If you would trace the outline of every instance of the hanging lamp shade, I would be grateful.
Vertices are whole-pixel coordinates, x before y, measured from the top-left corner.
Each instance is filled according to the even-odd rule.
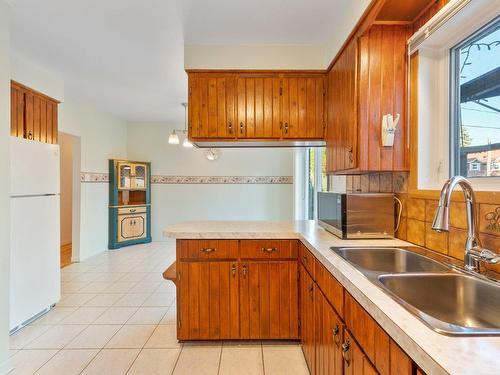
[[[169,134],[168,143],[171,144],[179,144],[179,138],[174,129],[170,135]]]

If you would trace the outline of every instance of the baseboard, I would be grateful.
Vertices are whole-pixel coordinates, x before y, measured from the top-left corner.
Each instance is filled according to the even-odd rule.
[[[14,369],[12,366],[11,360],[9,357],[7,360],[2,363],[0,363],[0,375],[5,375],[9,373]]]

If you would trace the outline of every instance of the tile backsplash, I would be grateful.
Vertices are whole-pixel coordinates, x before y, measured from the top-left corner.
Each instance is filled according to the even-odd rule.
[[[466,215],[464,202],[452,202],[450,213],[450,233],[439,233],[432,230],[431,226],[439,199],[412,198],[408,193],[408,174],[404,172],[395,172],[393,173],[376,173],[347,176],[345,180],[346,185],[345,190],[349,193],[384,192],[394,192],[401,201],[403,206],[401,221],[396,237],[463,261],[466,236]],[[500,202],[496,204],[477,204],[478,220],[480,236],[483,246],[496,252],[500,252]],[[495,271],[500,272],[500,265],[493,267]]]

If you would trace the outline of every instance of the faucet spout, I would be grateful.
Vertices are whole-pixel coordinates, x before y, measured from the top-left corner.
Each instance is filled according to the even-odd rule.
[[[480,260],[475,254],[474,249],[482,249],[481,242],[479,236],[477,218],[475,207],[475,195],[471,183],[465,178],[461,176],[455,176],[446,181],[441,191],[439,202],[432,225],[432,229],[439,232],[449,232],[449,222],[450,216],[449,212],[452,193],[458,184],[462,189],[465,197],[467,221],[467,240],[465,246],[465,253],[464,260],[466,268],[479,273],[480,264]]]

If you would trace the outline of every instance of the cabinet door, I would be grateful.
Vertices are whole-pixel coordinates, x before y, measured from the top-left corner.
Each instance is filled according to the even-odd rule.
[[[262,76],[256,77],[240,76],[237,80],[237,134],[238,138],[258,139],[273,138],[277,139],[281,137],[280,120],[280,78],[276,76]]]
[[[147,165],[143,164],[134,164],[133,167],[133,171],[132,188],[135,189],[146,189],[147,185]]]
[[[301,324],[300,328],[302,345],[304,354],[309,370],[312,375],[316,375],[315,362],[315,284],[303,266],[300,266],[300,315],[300,320]]]
[[[325,94],[324,87],[324,78],[321,76],[315,77],[291,77],[283,78],[282,89],[283,89],[282,102],[282,121],[283,138],[308,139],[318,139],[323,138],[323,131],[325,126],[324,111],[324,98]]]
[[[181,261],[177,263],[179,268],[177,275],[180,308],[178,312],[178,340],[184,340],[235,339],[239,338],[238,271],[238,266],[236,262],[185,262]]]
[[[240,275],[240,313],[241,339],[298,339],[298,294],[297,261],[274,261],[272,262],[246,262],[241,264]]]
[[[327,127],[326,131],[327,151],[327,173],[356,168],[357,164],[358,110],[357,111],[358,95],[357,89],[358,63],[358,43],[355,37],[347,46],[335,63],[328,74],[327,117]]]
[[[130,189],[132,188],[133,166],[132,164],[128,163],[118,163],[117,167],[118,171],[118,189]]]
[[[236,127],[234,119],[235,113],[235,81],[234,76],[226,74],[217,75],[215,74],[208,75],[202,74],[190,74],[189,79],[189,101],[188,105],[189,119],[189,130],[191,138],[208,138],[214,139],[233,138],[236,134]]]
[[[345,340],[343,346],[342,345],[343,350],[342,354],[344,359],[344,374],[349,375],[374,375],[378,374],[374,367],[366,357],[363,353],[360,347],[348,332],[346,330],[345,336]]]
[[[125,216],[121,215],[118,216],[118,227],[117,240],[120,242],[137,239],[144,238],[146,237],[146,223],[147,217],[145,213],[143,214],[129,215]]]
[[[19,87],[15,85],[11,85],[11,136],[23,138],[25,137],[24,120],[24,91]]]
[[[344,331],[344,325],[319,288],[316,288],[315,300],[316,304],[315,330],[316,338],[316,375],[341,375],[343,371],[342,347]]]

